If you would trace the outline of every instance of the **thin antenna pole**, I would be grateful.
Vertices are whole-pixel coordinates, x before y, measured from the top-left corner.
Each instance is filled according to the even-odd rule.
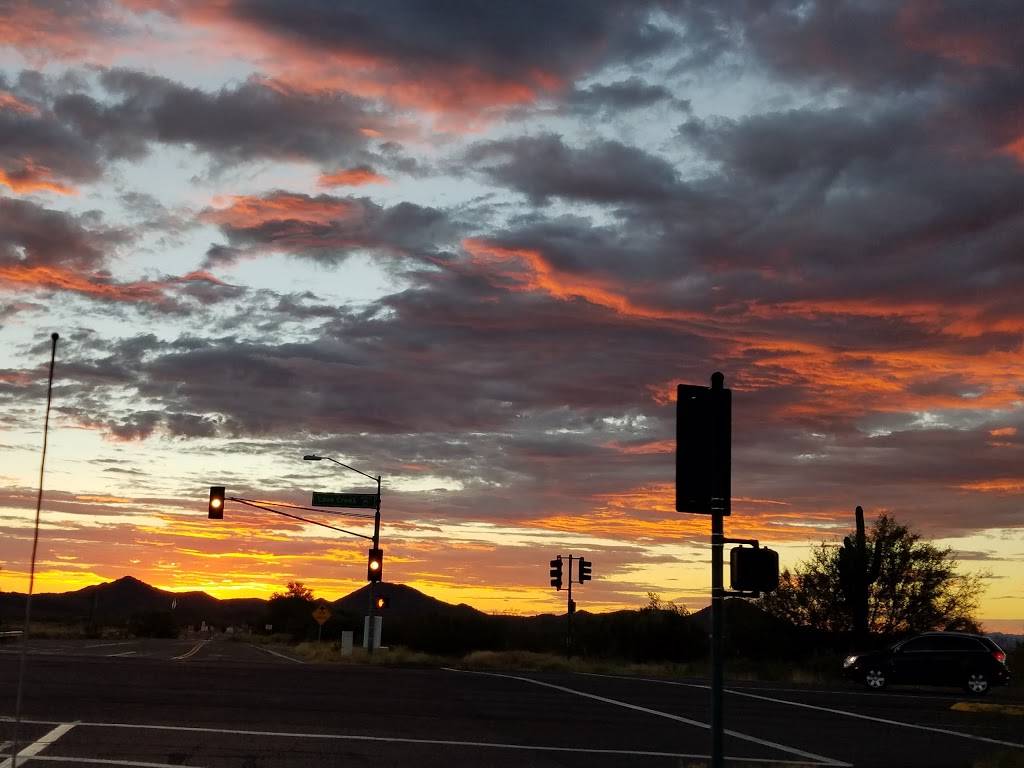
[[[15,710],[15,720],[12,738],[12,767],[17,768],[19,751],[18,740],[21,712],[24,680],[30,625],[31,605],[34,588],[34,579],[38,546],[45,465],[47,449],[49,416],[51,408],[56,349],[59,334],[55,332],[50,335],[52,343],[43,438],[42,456],[41,460],[32,551],[31,555],[29,588],[26,598],[24,625],[22,637]]]

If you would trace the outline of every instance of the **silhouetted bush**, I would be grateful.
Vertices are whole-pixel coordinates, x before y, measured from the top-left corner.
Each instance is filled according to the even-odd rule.
[[[174,615],[171,611],[149,611],[133,614],[129,621],[129,632],[134,635],[140,637],[167,638],[174,638],[178,636],[178,629]]]

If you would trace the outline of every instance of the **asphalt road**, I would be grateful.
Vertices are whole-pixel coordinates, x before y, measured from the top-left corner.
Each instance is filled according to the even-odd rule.
[[[224,640],[192,640],[170,640],[34,642],[27,660],[18,742],[33,756],[28,764],[107,766],[195,766],[253,768],[276,766],[465,766],[658,766],[687,768],[705,765],[708,751],[708,691],[704,682],[654,680],[561,673],[480,673],[449,670],[303,664],[284,651]],[[954,691],[907,689],[872,694],[853,687],[831,690],[743,683],[727,686],[725,747],[729,766],[981,766],[984,760],[1011,759],[1008,765],[1024,765],[1024,717],[953,710],[964,695]],[[19,661],[17,646],[0,646],[0,768],[9,768]],[[1012,692],[996,690],[985,703],[1011,702]]]

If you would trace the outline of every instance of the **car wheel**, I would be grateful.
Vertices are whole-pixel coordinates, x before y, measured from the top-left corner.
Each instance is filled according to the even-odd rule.
[[[968,692],[974,695],[981,695],[988,692],[990,685],[987,676],[983,673],[971,673],[966,682],[965,687]]]
[[[876,668],[870,668],[865,672],[864,681],[866,687],[872,690],[880,690],[885,687],[887,680],[886,676],[883,670]]]

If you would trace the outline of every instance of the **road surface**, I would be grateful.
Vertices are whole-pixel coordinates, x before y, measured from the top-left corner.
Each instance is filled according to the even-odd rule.
[[[121,766],[195,766],[249,768],[328,766],[412,766],[422,768],[463,766],[694,767],[705,765],[709,746],[707,685],[700,680],[670,681],[564,673],[485,673],[454,670],[305,664],[287,652],[220,638],[215,640],[33,641],[28,657],[18,742],[31,757],[28,765]],[[1012,759],[1009,765],[1024,765],[1024,717],[994,712],[964,712],[951,708],[965,697],[958,691],[908,689],[873,694],[853,687],[832,690],[738,682],[727,687],[725,747],[729,766],[845,766],[928,767],[981,765],[983,760]],[[0,766],[9,768],[19,656],[17,645],[5,644],[0,651]],[[997,689],[985,703],[1011,703],[1015,693]]]

